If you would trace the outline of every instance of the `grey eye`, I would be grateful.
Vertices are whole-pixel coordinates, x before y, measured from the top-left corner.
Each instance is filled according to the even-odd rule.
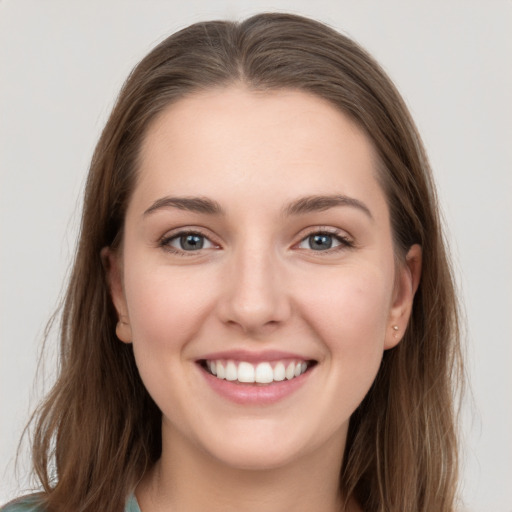
[[[308,241],[311,249],[316,250],[323,250],[331,248],[333,244],[333,237],[329,235],[323,234],[315,234],[308,237]]]
[[[316,251],[324,251],[340,245],[343,244],[342,243],[337,236],[327,233],[314,233],[301,241],[298,248],[304,249],[308,249]]]
[[[213,246],[212,242],[209,241],[205,236],[195,233],[185,233],[177,236],[170,240],[169,245],[177,249],[184,251],[197,251],[205,248],[209,248]]]

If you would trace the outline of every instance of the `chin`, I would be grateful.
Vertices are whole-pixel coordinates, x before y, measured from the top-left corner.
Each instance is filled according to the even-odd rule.
[[[233,469],[256,471],[278,469],[299,461],[317,450],[321,443],[318,429],[316,429],[317,436],[310,435],[306,432],[301,432],[295,429],[290,436],[291,429],[283,424],[272,425],[267,422],[251,422],[251,428],[237,429],[222,429],[223,434],[210,439],[202,445],[216,460]]]
[[[218,449],[214,455],[218,461],[233,469],[244,471],[266,471],[281,468],[293,463],[296,460],[300,458],[300,452],[287,450],[283,447],[263,448],[262,446],[245,443],[245,444],[230,445],[229,450],[223,450],[221,454]]]

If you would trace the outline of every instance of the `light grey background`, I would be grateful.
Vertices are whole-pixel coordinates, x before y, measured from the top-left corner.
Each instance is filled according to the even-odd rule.
[[[512,310],[512,207],[512,70],[512,2],[508,0],[387,1],[373,0],[285,0],[263,1],[238,0],[138,1],[0,0],[0,384],[0,503],[17,495],[27,484],[26,445],[23,449],[19,472],[15,472],[14,459],[18,440],[29,412],[40,397],[44,378],[34,385],[37,357],[46,321],[55,308],[72,255],[80,209],[80,194],[92,150],[123,80],[133,65],[166,35],[197,20],[216,18],[240,19],[252,13],[267,10],[289,11],[321,19],[356,39],[380,61],[402,91],[422,134],[436,175],[468,322],[468,366],[473,388],[473,403],[464,407],[464,465],[462,495],[468,509],[477,512],[512,512],[512,347],[510,329]],[[50,354],[45,385],[50,385],[55,357]],[[53,334],[49,345],[57,345]]]

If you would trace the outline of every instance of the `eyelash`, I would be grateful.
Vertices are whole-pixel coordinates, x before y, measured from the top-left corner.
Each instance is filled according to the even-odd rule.
[[[315,253],[315,255],[324,256],[331,255],[340,251],[350,249],[355,247],[354,241],[346,235],[343,231],[332,228],[316,228],[312,230],[301,239],[298,245],[301,244],[309,238],[316,235],[333,237],[340,245],[324,250],[304,249],[306,250]]]
[[[311,237],[316,235],[333,237],[340,244],[336,246],[325,250],[303,249],[303,250],[310,251],[318,255],[326,255],[355,247],[354,241],[342,233],[342,231],[330,228],[316,228],[305,235],[301,239],[294,247],[298,246]],[[166,251],[175,254],[185,256],[193,256],[200,252],[202,248],[195,251],[186,251],[173,247],[170,243],[178,238],[194,235],[203,238],[213,245],[218,247],[208,236],[197,230],[184,230],[168,236],[164,236],[159,242],[159,246]]]
[[[170,245],[171,242],[182,237],[185,237],[194,235],[205,239],[209,241],[213,246],[217,246],[210,238],[201,232],[197,230],[183,230],[169,236],[165,236],[160,240],[159,245],[161,248],[170,253],[175,254],[182,256],[194,256],[202,250],[192,251],[187,251],[179,249]]]

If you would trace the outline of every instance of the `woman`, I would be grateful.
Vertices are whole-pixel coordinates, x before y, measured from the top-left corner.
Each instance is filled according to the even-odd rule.
[[[196,24],[168,38],[143,59],[127,80],[95,151],[86,188],[80,240],[63,312],[61,344],[62,370],[54,388],[38,412],[33,447],[34,466],[44,491],[4,510],[107,510],[156,511],[193,510],[453,511],[455,499],[457,464],[452,388],[459,380],[460,362],[456,300],[439,221],[434,187],[421,141],[400,96],[378,65],[352,41],[319,23],[293,15],[265,14],[238,23],[216,22]]]

